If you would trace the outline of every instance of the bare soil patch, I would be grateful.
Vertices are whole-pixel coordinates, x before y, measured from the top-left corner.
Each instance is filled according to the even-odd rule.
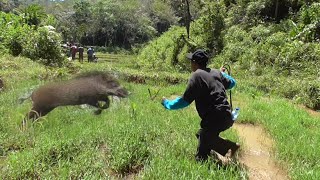
[[[305,110],[306,111],[313,117],[320,117],[320,112],[313,110],[303,105],[299,105],[298,107]]]
[[[284,180],[289,179],[285,170],[277,164],[270,154],[272,147],[273,142],[264,131],[261,127],[253,125],[247,124],[234,124],[233,128],[235,128],[238,132],[239,137],[242,139],[244,144],[242,144],[243,151],[239,154],[239,161],[248,169],[249,173],[249,180]]]

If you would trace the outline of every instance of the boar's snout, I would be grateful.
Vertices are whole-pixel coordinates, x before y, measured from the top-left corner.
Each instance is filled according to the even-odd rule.
[[[117,96],[124,98],[128,96],[129,93],[128,92],[125,88],[121,87],[119,87],[116,91]]]

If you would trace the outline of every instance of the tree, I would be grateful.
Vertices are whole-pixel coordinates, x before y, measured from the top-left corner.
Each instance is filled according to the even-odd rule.
[[[185,22],[186,22],[185,24],[187,32],[187,37],[190,38],[190,26],[191,20],[190,7],[189,0],[185,0],[186,8],[186,13]]]
[[[133,44],[138,43],[146,42],[148,40],[154,35],[155,31],[152,26],[152,22],[148,16],[143,10],[141,6],[140,1],[136,0],[126,0],[122,1],[110,0],[101,0],[94,6],[93,11],[93,17],[94,21],[91,28],[90,35],[95,37],[95,43],[102,45],[110,45],[123,47],[130,48]]]
[[[209,49],[210,53],[212,51],[219,53],[223,48],[222,33],[225,27],[225,23],[224,20],[226,11],[224,7],[225,7],[223,3],[214,1],[214,2],[209,1],[211,2],[205,2],[205,5],[200,12],[200,18],[196,20],[193,26],[193,33],[197,35],[197,36],[202,38],[201,43],[205,43],[205,48]]]
[[[87,33],[90,26],[93,22],[92,17],[91,4],[86,0],[78,0],[78,2],[77,0],[73,6],[74,12],[74,13],[71,17],[72,20],[74,24],[74,26],[72,29],[73,41],[77,41],[79,42],[82,36],[83,36]]]
[[[9,12],[13,10],[15,8],[19,7],[20,4],[19,0],[1,0],[0,5],[0,11]]]
[[[160,34],[168,30],[168,28],[172,26],[177,24],[180,18],[176,16],[176,13],[172,6],[171,7],[170,1],[148,0],[141,0],[141,4],[143,8],[142,10],[145,11],[152,21],[156,29]]]
[[[41,6],[37,5],[31,5],[23,9],[24,19],[26,24],[31,25],[29,26],[33,25],[37,27],[39,26],[42,20],[43,19],[47,17],[47,16],[44,10]]]

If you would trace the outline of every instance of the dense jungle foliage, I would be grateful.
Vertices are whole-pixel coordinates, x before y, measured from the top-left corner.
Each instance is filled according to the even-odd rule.
[[[161,37],[149,43],[141,52],[138,57],[138,63],[140,67],[146,66],[150,69],[158,68],[163,69],[174,69],[185,71],[185,58],[184,54],[197,48],[203,48],[208,50],[212,55],[211,62],[216,69],[226,63],[232,65],[235,73],[240,83],[245,83],[250,87],[254,87],[253,95],[258,91],[265,94],[271,94],[285,97],[304,104],[309,107],[315,109],[320,109],[320,46],[319,42],[320,34],[320,4],[317,2],[294,1],[217,1],[215,2],[204,2],[202,8],[199,12],[199,17],[192,22],[191,27],[190,39],[184,38],[187,36],[182,27],[172,28]],[[246,93],[250,89],[244,89]]]
[[[220,0],[216,1],[202,0],[120,0],[5,0],[1,0],[0,5],[0,50],[15,56],[21,55],[48,65],[57,65],[61,66],[67,62],[62,53],[61,43],[70,42],[96,46],[97,51],[111,51],[117,49],[126,49],[138,54],[135,67],[148,70],[185,72],[189,71],[188,64],[185,60],[185,53],[200,48],[206,49],[212,56],[211,60],[212,66],[217,68],[225,63],[232,65],[233,71],[240,83],[245,83],[262,93],[282,96],[304,104],[313,109],[320,109],[320,39],[320,3],[316,0],[303,1],[299,0]]]

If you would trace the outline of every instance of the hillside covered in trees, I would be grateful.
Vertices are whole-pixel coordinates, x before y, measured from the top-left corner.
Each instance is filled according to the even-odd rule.
[[[188,65],[184,58],[185,53],[200,48],[206,49],[212,56],[211,61],[214,67],[227,63],[238,73],[241,83],[245,83],[262,93],[279,95],[304,104],[313,109],[320,109],[320,62],[320,3],[316,0],[303,1],[299,0],[222,0],[216,1],[200,0],[69,0],[1,0],[0,5],[1,15],[0,22],[0,51],[16,56],[21,55],[48,65],[57,65],[62,66],[66,59],[62,53],[61,44],[67,42],[79,43],[88,46],[95,46],[97,50],[110,52],[116,49],[125,49],[138,54],[135,68],[163,70],[182,72],[188,71]],[[254,82],[250,77],[254,76]]]

